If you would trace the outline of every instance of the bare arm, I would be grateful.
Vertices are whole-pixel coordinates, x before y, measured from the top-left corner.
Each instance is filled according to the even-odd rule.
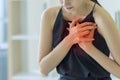
[[[120,35],[118,30],[113,20],[109,14],[104,10],[101,8],[97,6],[95,7],[98,9],[95,13],[94,15],[95,19],[96,22],[98,26],[98,30],[105,39],[112,55],[114,59],[114,60],[111,59],[106,56],[100,51],[95,47],[93,45],[87,46],[90,48],[85,50],[93,59],[94,59],[104,68],[109,72],[116,76],[120,78]]]
[[[70,42],[67,37],[63,39],[64,40],[60,42],[57,46],[57,47],[52,50],[52,28],[54,23],[50,21],[54,21],[54,19],[53,19],[55,15],[53,14],[56,14],[51,12],[52,10],[50,9],[45,12],[44,13],[42,16],[41,23],[40,28],[41,26],[40,37],[40,41],[39,56],[40,72],[44,74],[45,75],[46,75],[60,63],[66,55],[70,48],[71,48],[72,44],[68,43],[69,42]]]

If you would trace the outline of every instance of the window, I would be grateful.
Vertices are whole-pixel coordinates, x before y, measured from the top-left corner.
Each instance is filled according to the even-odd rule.
[[[7,36],[8,38],[7,34],[8,22],[7,8],[7,0],[0,0],[0,48],[4,48],[8,46],[6,46],[7,40]]]
[[[7,49],[7,31],[8,23],[7,8],[7,0],[0,0],[0,80],[7,80],[7,75],[8,77],[7,72],[8,72],[7,69],[7,52],[8,54]]]

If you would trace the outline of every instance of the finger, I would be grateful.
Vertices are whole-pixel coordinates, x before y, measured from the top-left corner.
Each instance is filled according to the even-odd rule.
[[[79,28],[78,29],[79,31],[83,31],[95,29],[95,27],[93,26],[85,26],[87,27]]]
[[[91,31],[82,31],[84,32],[79,32],[75,35],[79,37],[80,37],[88,35],[90,32]]]
[[[93,38],[94,36],[95,29],[93,29],[89,32],[91,33],[87,36],[90,38]]]
[[[86,43],[87,42],[91,42],[95,40],[92,38],[85,38],[81,37],[83,38],[77,38],[77,43],[85,42]]]
[[[76,26],[80,25],[79,24],[79,22],[77,22]]]
[[[94,37],[95,29],[97,28],[96,25],[97,24],[93,25],[96,26],[89,32],[91,33],[87,36],[90,38]]]
[[[92,26],[96,25],[92,22],[86,22],[82,23],[76,26],[79,27],[84,27],[88,26]]]
[[[69,31],[70,31],[70,28],[65,28]]]
[[[68,22],[69,25],[72,23]]]
[[[91,38],[81,38],[80,41],[83,42],[91,42],[95,39]]]
[[[84,18],[85,17],[80,17],[76,19],[78,22],[81,22]]]
[[[77,20],[73,20],[71,24],[70,23],[70,28],[74,27],[78,21]]]

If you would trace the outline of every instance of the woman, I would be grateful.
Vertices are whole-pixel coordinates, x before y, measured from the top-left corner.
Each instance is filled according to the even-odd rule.
[[[120,37],[119,32],[113,20],[106,10],[103,9],[96,0],[93,1],[89,0],[60,0],[61,4],[61,6],[55,7],[50,8],[45,11],[42,16],[41,23],[40,45],[40,53],[39,58],[40,68],[40,72],[45,75],[46,75],[52,70],[57,67],[57,71],[60,75],[60,79],[58,80],[111,80],[110,75],[110,73],[120,78],[120,53],[119,55],[120,49],[119,50],[120,44]],[[112,54],[113,60],[109,58],[110,53]]]

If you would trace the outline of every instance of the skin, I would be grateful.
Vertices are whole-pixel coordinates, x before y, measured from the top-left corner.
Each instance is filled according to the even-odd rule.
[[[94,35],[94,30],[96,27],[96,25],[94,23],[90,22],[85,22],[81,24],[79,24],[79,22],[80,20],[73,20],[72,23],[71,22],[69,28],[67,28],[69,32],[69,33],[68,37],[69,35],[71,40],[73,39],[73,44],[75,44],[83,42],[92,42],[94,40],[93,36],[90,35]],[[81,20],[81,21],[82,21],[83,20]]]
[[[103,36],[106,41],[108,46],[110,50],[111,56],[112,54],[113,59],[110,59],[110,58],[106,56],[91,43],[93,42],[82,42],[78,43],[81,48],[96,61],[105,69],[112,74],[119,78],[120,78],[120,48],[120,34],[115,23],[108,12],[99,6],[97,5],[96,4],[93,15],[96,23],[97,25],[98,32]],[[40,72],[45,75],[46,75],[52,70],[63,60],[67,53],[70,49],[73,44],[74,44],[73,41],[69,35],[64,38],[52,51],[52,30],[58,13],[61,6],[56,6],[58,7],[53,7],[48,9],[44,11],[42,16],[41,18],[40,33],[40,37],[39,60]],[[72,21],[77,18],[79,18],[85,16],[91,11],[94,4],[94,3],[89,0],[60,0],[60,2],[63,7],[62,12],[64,19]],[[74,8],[70,11],[66,9],[66,5],[72,6]],[[83,7],[86,5],[87,3],[87,7]],[[62,50],[62,54],[61,52]]]

